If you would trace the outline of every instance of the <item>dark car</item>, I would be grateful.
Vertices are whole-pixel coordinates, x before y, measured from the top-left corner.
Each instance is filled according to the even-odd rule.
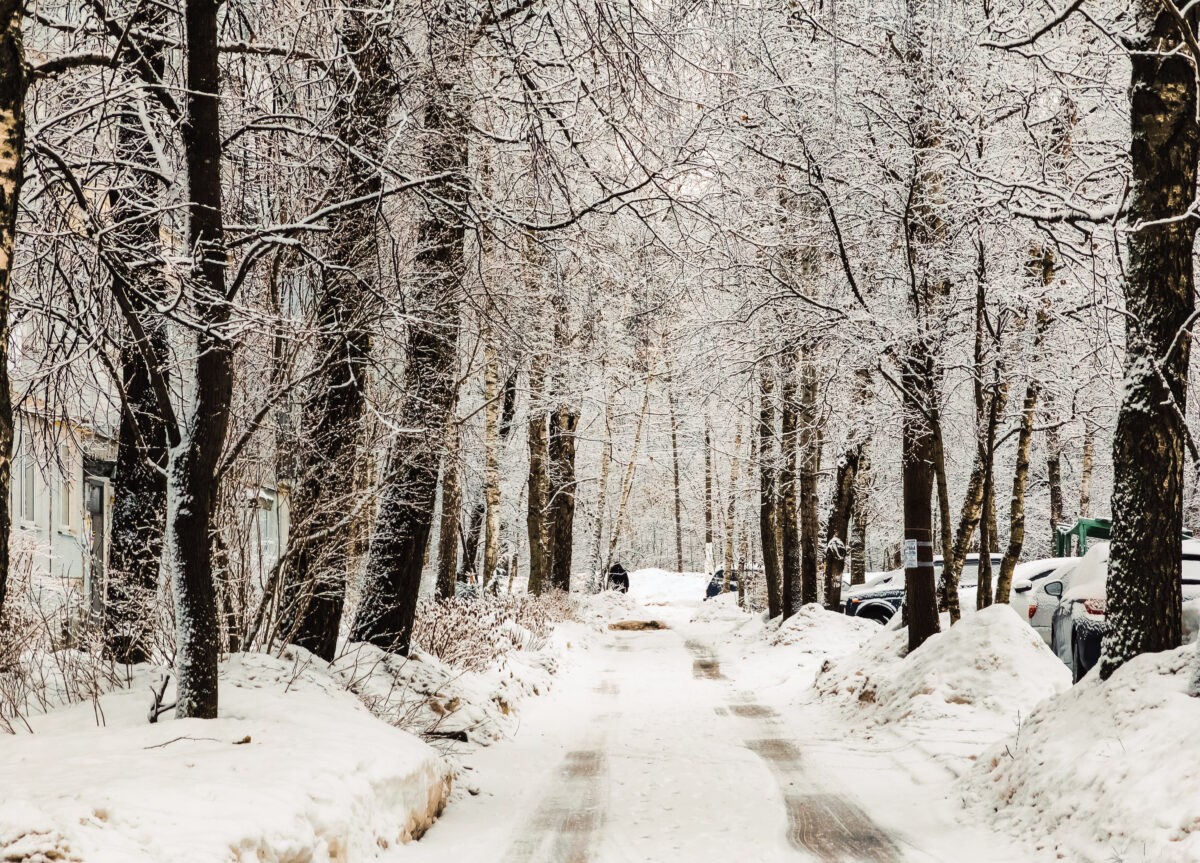
[[[1107,630],[1106,586],[1109,546],[1105,543],[1092,547],[1081,561],[1074,586],[1064,594],[1054,611],[1051,623],[1051,648],[1072,672],[1074,682],[1079,682],[1099,662],[1103,638]],[[1200,597],[1200,541],[1183,541],[1181,576],[1182,600],[1186,602]]]
[[[860,617],[885,624],[903,607],[905,597],[904,570],[896,570],[877,580],[875,584],[864,589],[851,590],[844,601],[843,610],[846,615]],[[978,581],[978,569],[979,555],[970,553],[965,558],[959,582],[960,600],[973,604]],[[940,580],[944,561],[940,555],[934,559],[935,579]],[[998,570],[1003,557],[994,553],[991,557],[994,574]]]
[[[722,592],[726,592],[724,569],[719,569],[714,574],[707,587],[705,599],[710,599],[719,596]],[[729,579],[728,592],[738,592],[739,578],[738,572],[732,572]]]

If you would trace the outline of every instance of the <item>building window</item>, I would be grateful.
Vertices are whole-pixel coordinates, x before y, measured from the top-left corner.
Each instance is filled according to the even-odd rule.
[[[30,444],[26,443],[22,450],[21,505],[21,512],[22,520],[32,524],[36,521],[35,502],[35,463]]]
[[[74,497],[75,487],[70,447],[65,445],[60,448],[60,455],[62,470],[61,490],[59,503],[60,509],[60,524],[66,531],[74,530]]]

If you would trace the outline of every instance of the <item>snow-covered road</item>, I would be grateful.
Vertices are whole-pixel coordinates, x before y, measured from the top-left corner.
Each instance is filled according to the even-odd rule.
[[[671,627],[660,631],[607,632],[600,643],[573,651],[553,693],[525,704],[521,726],[513,739],[473,755],[467,781],[480,793],[454,803],[422,841],[396,851],[398,860],[527,863],[616,863],[620,861],[868,861],[1029,861],[1039,857],[979,828],[957,823],[961,812],[945,794],[965,759],[954,752],[971,737],[969,730],[933,741],[876,730],[869,737],[845,733],[834,713],[818,701],[797,706],[782,681],[794,680],[794,669],[777,669],[761,655],[750,655],[730,639],[728,620],[691,621],[698,603],[686,599],[646,609]]]

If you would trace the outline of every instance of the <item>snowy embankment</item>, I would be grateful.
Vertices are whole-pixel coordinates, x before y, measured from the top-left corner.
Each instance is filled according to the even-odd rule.
[[[960,785],[982,815],[1003,829],[1043,838],[1040,844],[1056,849],[1060,858],[1086,860],[1148,860],[1178,863],[1200,859],[1200,737],[1200,700],[1188,694],[1197,659],[1194,644],[1173,651],[1136,657],[1103,684],[1094,673],[1072,689],[1038,706],[1014,734],[990,748],[963,778]]]
[[[909,656],[906,629],[883,630],[842,659],[828,661],[817,677],[815,688],[821,697],[838,701],[868,725],[956,717],[980,725],[992,721],[1002,728],[1026,715],[1042,700],[1070,688],[1070,674],[1034,631],[1008,605],[996,605],[965,616],[951,628],[944,619],[943,628]]]
[[[143,668],[133,687],[29,719],[33,733],[0,738],[0,857],[4,861],[86,860],[90,863],[178,860],[196,861],[333,861],[369,859],[385,848],[418,837],[439,814],[451,790],[447,768],[434,750],[414,736],[379,720],[331,674],[327,665],[299,650],[280,658],[262,654],[237,654],[221,665],[221,719],[174,720],[169,713],[151,725],[146,718],[157,674]]]

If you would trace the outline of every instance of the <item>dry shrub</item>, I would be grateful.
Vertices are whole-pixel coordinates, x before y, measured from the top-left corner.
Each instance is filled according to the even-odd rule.
[[[418,608],[412,637],[415,645],[450,665],[473,671],[482,671],[513,649],[536,650],[543,646],[555,624],[573,617],[570,599],[562,590],[539,595],[482,594],[424,601]]]
[[[92,702],[98,725],[105,721],[99,705],[100,694],[130,683],[130,669],[102,657],[100,628],[87,612],[78,582],[38,575],[34,564],[35,547],[13,543],[4,618],[0,622],[0,732],[10,733],[29,728],[26,717],[63,705]]]

